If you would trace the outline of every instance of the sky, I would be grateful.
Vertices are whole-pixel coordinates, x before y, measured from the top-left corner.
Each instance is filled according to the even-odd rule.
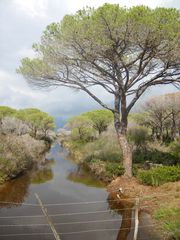
[[[67,14],[74,13],[78,10],[86,6],[97,7],[106,2],[111,3],[119,3],[120,5],[129,7],[135,5],[144,4],[154,8],[158,6],[180,8],[180,0],[153,0],[149,1],[141,0],[133,0],[129,1],[125,0],[57,0],[0,0],[0,51],[1,55],[0,60],[0,105],[4,105],[19,109],[20,108],[35,107],[47,112],[55,117],[57,125],[61,127],[66,120],[73,115],[77,115],[81,112],[100,107],[93,100],[84,93],[65,88],[58,88],[51,90],[41,90],[33,89],[27,84],[25,79],[16,73],[16,70],[20,63],[20,59],[24,57],[33,57],[33,52],[31,48],[32,44],[39,41],[43,31],[48,24],[59,21]],[[155,95],[176,91],[173,87],[161,87],[150,90],[145,94],[144,98]],[[105,102],[109,103],[111,100],[107,94],[103,92],[99,92],[102,98]]]

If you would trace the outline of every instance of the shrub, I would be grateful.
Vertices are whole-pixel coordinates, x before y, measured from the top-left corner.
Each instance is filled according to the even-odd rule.
[[[105,167],[107,175],[110,177],[123,175],[124,173],[124,169],[122,165],[118,163],[107,162],[106,167]]]
[[[136,127],[131,127],[128,132],[129,138],[130,141],[133,142],[133,143],[137,148],[144,147],[146,144],[147,139],[148,141],[148,129],[146,127],[142,126],[134,126]]]
[[[180,163],[180,158],[179,158],[171,153],[169,152],[161,151],[156,149],[152,149],[148,148],[150,149],[137,149],[133,151],[133,163],[144,163],[145,161],[149,161],[153,163],[161,164],[166,165],[175,165],[179,163]]]
[[[172,182],[180,180],[180,166],[162,166],[164,167],[160,167],[154,168],[150,170],[141,170],[139,171],[137,176],[140,181],[144,184],[148,185],[157,186],[167,182]]]
[[[83,154],[85,161],[91,161],[91,159],[96,158],[97,158],[103,161],[112,162],[120,162],[122,158],[122,154],[119,147],[117,139],[114,135],[110,135],[110,133],[106,132],[107,133],[103,133],[96,141],[89,143],[85,146],[83,150]]]
[[[180,159],[180,137],[175,140],[177,141],[172,142],[170,145],[170,149],[172,154],[175,158]]]
[[[14,178],[28,169],[32,166],[33,162],[41,161],[43,160],[42,155],[45,150],[46,150],[46,146],[44,142],[43,141],[39,141],[32,138],[28,135],[19,136],[11,135],[8,136],[4,135],[0,135],[0,183],[2,183],[7,180]]]

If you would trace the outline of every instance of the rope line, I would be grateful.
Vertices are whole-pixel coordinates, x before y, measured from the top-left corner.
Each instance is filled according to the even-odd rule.
[[[108,229],[102,229],[86,230],[81,231],[67,232],[63,232],[57,234],[66,235],[78,234],[87,233],[93,232],[104,231],[113,231],[128,230],[132,230],[135,228],[133,227],[129,228],[125,228],[117,229],[110,228]],[[35,236],[42,235],[52,235],[52,233],[48,233],[50,232],[46,233],[28,233],[12,234],[0,234],[0,237],[4,237],[17,236],[32,236],[37,235]],[[153,227],[156,224],[148,224],[150,225],[139,226],[139,228]]]
[[[133,208],[120,208],[122,209],[117,208],[116,209],[102,210],[98,211],[82,212],[64,213],[50,214],[49,215],[50,217],[63,216],[79,215],[93,214],[98,213],[104,213],[108,212],[112,213],[111,212],[120,210],[121,211],[129,210],[133,210]],[[0,219],[18,218],[23,218],[44,217],[43,215],[26,215],[22,216],[8,216],[0,217]],[[146,208],[150,208],[150,206],[142,206],[140,207]]]
[[[54,223],[52,224],[57,226],[60,225],[65,225],[80,224],[96,223],[107,222],[115,221],[119,221],[121,220],[119,217],[118,219],[114,219],[100,220],[85,221],[71,222],[66,222],[58,223]],[[49,224],[23,224],[15,225],[11,224],[13,225],[0,225],[0,227],[24,227],[28,226],[26,227],[31,226],[49,226]]]
[[[47,207],[50,206],[59,206],[74,205],[89,204],[104,203],[108,203],[108,201],[102,200],[104,201],[98,200],[100,201],[90,201],[84,202],[86,201],[78,202],[62,203],[46,203],[43,205]],[[28,203],[11,202],[4,201],[0,201],[0,204],[8,204],[17,205],[30,206],[39,207],[39,205],[38,204]],[[145,195],[144,197],[140,197],[140,199],[145,199],[149,197],[154,197],[167,196],[169,196],[167,195],[172,196],[172,194],[160,194],[156,195]],[[109,202],[117,202],[121,200],[128,201],[131,199],[135,199],[138,197],[136,196],[137,197],[126,198],[122,198],[115,200],[109,200]]]
[[[63,225],[78,224],[85,224],[89,223],[102,222],[117,221],[133,220],[136,218],[132,217],[130,218],[126,218],[122,219],[122,218],[115,219],[99,220],[94,220],[90,221],[92,220],[89,221],[77,222],[74,221],[74,222],[54,223],[54,225]],[[11,225],[0,225],[0,227],[24,227],[28,226],[26,227],[31,226],[48,226],[48,224],[13,224]],[[142,219],[145,217],[140,217],[137,219]]]

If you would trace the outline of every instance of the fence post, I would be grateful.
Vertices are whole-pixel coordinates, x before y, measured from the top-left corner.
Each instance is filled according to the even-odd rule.
[[[136,198],[135,207],[135,222],[134,235],[133,240],[137,240],[138,229],[139,223],[138,215],[139,207],[139,198]]]

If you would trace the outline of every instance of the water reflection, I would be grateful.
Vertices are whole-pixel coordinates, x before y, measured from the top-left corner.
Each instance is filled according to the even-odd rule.
[[[6,183],[2,185],[0,185],[0,208],[5,207],[12,207],[17,206],[24,202],[25,197],[28,195],[28,190],[30,183],[30,176],[31,175],[28,174],[24,175]],[[16,205],[12,204],[13,202],[18,203],[20,203]]]
[[[53,173],[52,168],[51,166],[55,163],[54,159],[50,159],[52,160],[48,160],[44,166],[40,166],[42,167],[38,170],[34,171],[31,175],[31,183],[34,184],[42,184],[52,180],[54,176]]]
[[[31,183],[36,184],[40,184],[45,183],[53,179],[53,172],[51,166],[54,162],[54,161],[50,160],[44,165],[39,168],[41,169],[35,168],[30,172],[10,181],[9,181],[2,185],[0,185],[0,208],[4,207],[8,208],[12,207],[16,207],[22,204],[25,200],[25,199],[28,195],[28,190]],[[16,203],[18,204],[13,204]]]
[[[75,183],[81,183],[87,186],[91,187],[104,188],[105,186],[105,184],[103,182],[96,179],[89,173],[90,172],[80,166],[78,166],[78,168],[68,174],[67,179]]]
[[[108,197],[108,201],[110,208],[117,212],[117,213],[121,215],[122,219],[121,221],[121,225],[117,236],[116,240],[125,240],[132,239],[133,234],[132,227],[132,216],[133,212],[134,202],[130,201],[126,196],[121,195],[121,197],[119,200],[119,194],[115,192],[114,193],[110,193]]]

